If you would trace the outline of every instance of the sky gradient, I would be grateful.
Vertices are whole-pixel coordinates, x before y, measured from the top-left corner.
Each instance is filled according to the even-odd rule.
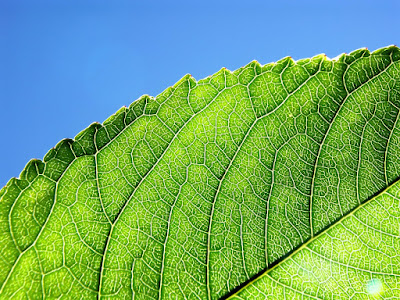
[[[12,177],[18,177],[26,163],[33,158],[42,159],[46,152],[64,138],[71,138],[95,121],[102,122],[121,107],[129,104],[144,94],[155,96],[190,72],[198,80],[216,72],[223,67],[234,70],[256,59],[263,65],[289,55],[298,59],[325,53],[329,58],[363,47],[373,50],[392,44],[400,45],[400,34],[398,28],[399,1],[303,1],[276,1],[269,3],[260,1],[204,1],[200,4],[186,1],[176,1],[172,4],[159,1],[81,1],[40,1],[0,0],[0,130],[1,140],[0,189]]]

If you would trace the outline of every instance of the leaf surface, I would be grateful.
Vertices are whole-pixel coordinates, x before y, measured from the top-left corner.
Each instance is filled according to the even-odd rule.
[[[303,245],[286,259],[276,265],[232,295],[231,299],[354,299],[398,299],[400,295],[400,185],[398,181],[382,193],[361,205],[359,207],[313,239]]]
[[[354,210],[363,211],[381,196],[372,198],[396,181],[400,174],[400,126],[399,122],[400,94],[400,50],[392,46],[372,52],[362,48],[332,61],[321,55],[295,62],[289,58],[263,66],[255,62],[233,72],[223,69],[214,75],[199,81],[187,76],[155,98],[145,96],[119,111],[101,124],[93,124],[71,140],[63,140],[41,160],[30,161],[18,179],[12,179],[0,193],[0,298],[11,298],[185,298],[216,299],[233,293],[240,297],[262,286],[261,295],[275,294],[277,284],[266,280],[273,275],[294,290],[300,288],[289,278],[303,276],[298,266],[299,254],[311,259],[316,273],[326,267],[309,250],[313,244],[319,254],[336,262],[337,258],[322,251],[332,246],[328,229],[334,232]],[[399,269],[396,253],[380,252],[381,258],[371,245],[365,253],[370,274],[388,273],[397,286]],[[370,220],[364,220],[367,225],[353,228],[355,236],[363,237]],[[383,240],[383,236],[366,235],[366,246]],[[308,293],[317,297],[321,291],[313,281]],[[378,269],[379,264],[385,259],[391,259],[391,269]],[[349,250],[344,248],[341,263],[349,263],[346,256]],[[399,228],[399,218],[393,217],[392,229]],[[356,286],[345,291],[355,294]],[[383,234],[389,229],[379,227]],[[393,240],[399,232],[392,231]],[[260,275],[259,281],[250,281]]]

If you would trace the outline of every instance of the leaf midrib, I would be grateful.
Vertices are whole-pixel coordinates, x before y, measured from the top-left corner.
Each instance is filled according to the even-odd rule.
[[[384,194],[392,195],[387,191],[400,182],[400,179],[397,179],[391,184],[379,192],[378,192],[370,198],[362,203],[351,210],[346,214],[339,218],[335,221],[327,226],[321,231],[312,238],[311,238],[304,243],[300,245],[296,248],[280,259],[276,260],[269,269],[261,271],[248,281],[242,284],[221,298],[224,299],[230,299],[238,294],[243,290],[250,286],[259,280],[266,276],[270,277],[269,273],[282,264],[288,261],[294,257],[298,253],[304,249],[308,248],[310,244],[324,234],[328,232],[331,228],[347,219],[352,216],[359,210],[363,208],[367,205],[372,202],[378,197]]]

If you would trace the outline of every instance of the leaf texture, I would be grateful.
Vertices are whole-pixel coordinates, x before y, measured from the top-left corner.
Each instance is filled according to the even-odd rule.
[[[400,252],[400,182],[397,182],[376,197],[366,202],[316,237],[303,245],[286,259],[270,269],[229,298],[231,299],[393,299],[398,299],[400,294]]]
[[[252,295],[294,298],[333,298],[335,285],[343,287],[341,298],[360,290],[359,278],[390,276],[382,279],[392,296],[398,295],[400,265],[395,251],[399,236],[398,202],[385,194],[372,198],[392,184],[395,195],[395,183],[400,174],[400,126],[399,122],[400,94],[400,49],[392,46],[372,52],[362,48],[332,61],[321,55],[295,62],[290,57],[263,66],[255,61],[233,72],[224,69],[198,82],[188,75],[155,98],[144,96],[127,108],[123,108],[101,124],[93,124],[71,140],[63,140],[41,160],[30,161],[17,179],[12,179],[0,192],[0,298],[103,298],[123,298],[153,299],[186,298],[215,299],[232,294],[237,297]],[[380,205],[385,208],[380,215],[370,207]],[[313,280],[306,280],[305,270],[312,272]],[[343,246],[335,242],[337,237],[343,234]],[[337,279],[340,273],[347,278],[346,282]]]

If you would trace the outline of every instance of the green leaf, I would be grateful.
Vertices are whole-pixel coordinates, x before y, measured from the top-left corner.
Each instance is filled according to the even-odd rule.
[[[381,288],[388,297],[400,297],[399,229],[400,223],[398,200],[390,195],[398,195],[396,181],[400,174],[400,113],[400,49],[392,46],[372,52],[362,48],[332,61],[321,55],[295,62],[289,57],[263,66],[255,61],[233,72],[223,69],[212,76],[199,81],[187,76],[155,98],[144,96],[127,108],[123,108],[101,124],[93,124],[71,140],[64,140],[46,154],[43,161],[35,160],[28,163],[18,179],[12,179],[0,192],[0,298],[166,298],[218,298],[231,295],[241,297],[250,295],[305,298],[366,297],[367,293]],[[373,197],[385,189],[384,194]]]
[[[335,224],[304,244],[284,260],[268,270],[233,295],[230,299],[243,299],[247,298],[256,299],[321,299],[400,299],[400,183],[399,181],[377,196],[359,206],[352,212],[345,216]]]

